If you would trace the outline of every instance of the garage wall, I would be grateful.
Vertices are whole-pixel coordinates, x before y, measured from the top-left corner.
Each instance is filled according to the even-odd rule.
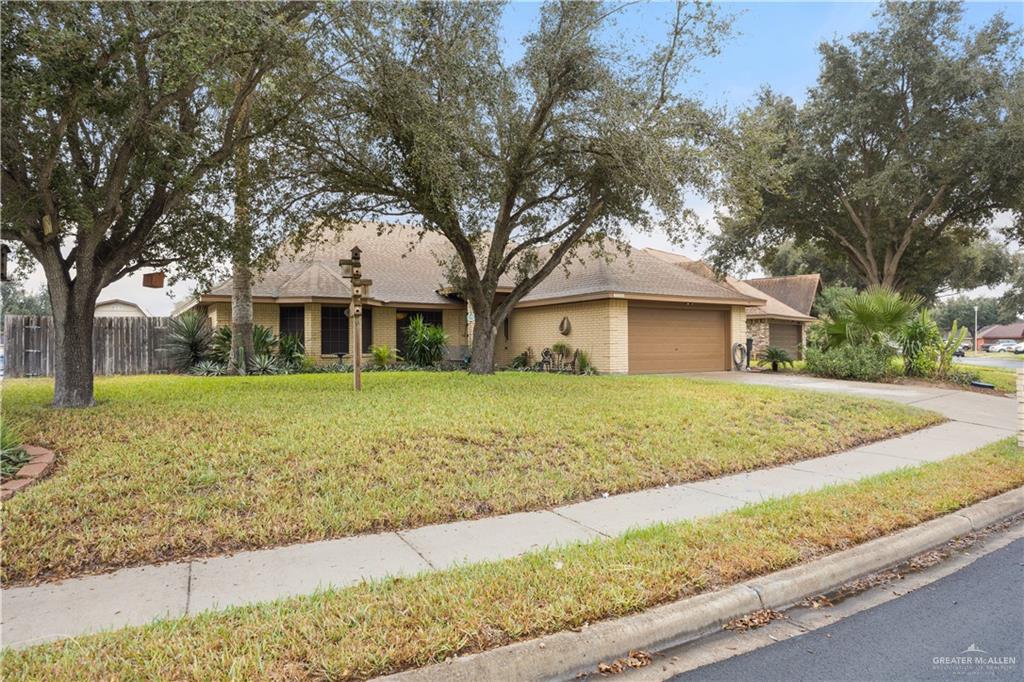
[[[588,352],[596,369],[603,373],[624,373],[628,367],[626,337],[628,318],[627,301],[618,299],[604,300],[517,309],[511,314],[509,340],[505,340],[503,330],[499,327],[495,358],[496,365],[507,365],[515,356],[532,347],[535,359],[539,359],[540,352],[556,343],[564,342],[574,349],[582,349]],[[572,331],[567,336],[560,334],[559,327],[562,317],[568,317]]]
[[[731,338],[729,346],[730,350],[730,360],[731,358],[731,349],[737,343],[745,346],[748,335],[748,326],[746,314],[746,308],[743,306],[732,306],[731,313]]]

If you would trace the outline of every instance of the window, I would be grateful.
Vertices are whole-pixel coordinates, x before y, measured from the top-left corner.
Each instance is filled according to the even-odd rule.
[[[323,305],[321,309],[321,355],[336,355],[348,353],[349,345],[349,323],[346,306],[333,306]]]
[[[350,352],[349,336],[350,332],[350,321],[348,313],[348,306],[323,305],[321,309],[321,355],[333,355],[346,354]],[[362,317],[362,348],[367,353],[372,342],[373,331],[372,333],[373,309],[364,305]]]
[[[279,311],[279,337],[293,336],[304,343],[304,306],[280,306]]]

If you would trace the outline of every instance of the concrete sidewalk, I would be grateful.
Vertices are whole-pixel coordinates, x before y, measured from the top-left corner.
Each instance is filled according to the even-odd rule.
[[[417,529],[301,544],[199,560],[126,569],[108,574],[2,590],[2,644],[15,647],[231,606],[311,593],[326,587],[344,587],[361,581],[446,568],[460,563],[508,558],[539,548],[617,535],[631,528],[716,515],[760,500],[793,494],[957,455],[1014,434],[1015,401],[1001,397],[928,388],[830,381],[790,375],[713,373],[700,377],[835,392],[887,399],[940,412],[953,421],[915,433],[829,456],[720,478],[602,498],[552,509],[423,527]]]

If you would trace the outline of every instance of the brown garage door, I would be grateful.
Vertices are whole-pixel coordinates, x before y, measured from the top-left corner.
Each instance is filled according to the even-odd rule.
[[[800,328],[799,324],[789,323],[769,323],[769,345],[786,351],[794,358],[799,357],[800,349]]]
[[[629,308],[628,333],[630,373],[701,371],[711,371],[727,369],[727,345],[728,311],[678,307],[651,307],[631,304]]]

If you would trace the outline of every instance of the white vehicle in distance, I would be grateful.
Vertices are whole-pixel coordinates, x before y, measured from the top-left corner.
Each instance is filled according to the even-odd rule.
[[[990,345],[987,350],[989,352],[1013,352],[1018,342],[1015,340],[1003,339],[1005,340],[1000,340]]]

